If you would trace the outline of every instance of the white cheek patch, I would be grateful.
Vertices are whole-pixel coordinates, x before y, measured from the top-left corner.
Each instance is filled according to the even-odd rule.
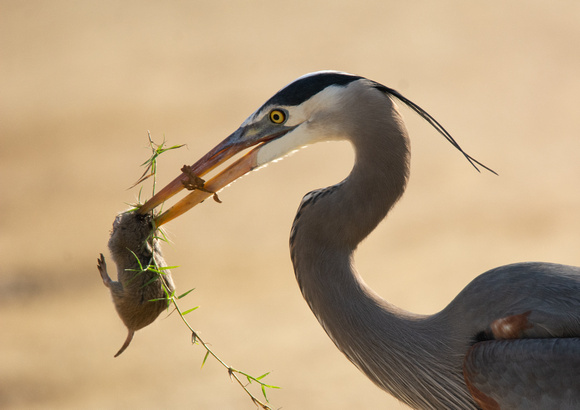
[[[307,146],[318,142],[339,140],[343,139],[340,135],[334,134],[328,134],[321,132],[316,127],[312,127],[309,123],[305,122],[280,138],[272,141],[260,148],[257,154],[257,166],[262,166],[266,164],[283,158]]]
[[[304,129],[309,127],[304,126],[300,126],[280,138],[270,142],[261,147],[257,154],[257,165],[262,166],[268,163],[282,158],[309,144],[313,143],[310,133],[304,131]]]

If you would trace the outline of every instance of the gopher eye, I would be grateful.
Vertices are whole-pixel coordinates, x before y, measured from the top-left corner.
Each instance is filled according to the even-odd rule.
[[[283,111],[276,109],[275,109],[270,112],[269,117],[272,122],[276,124],[282,124],[286,119],[286,115]]]

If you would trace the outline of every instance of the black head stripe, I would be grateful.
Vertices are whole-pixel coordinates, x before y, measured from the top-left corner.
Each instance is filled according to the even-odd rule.
[[[297,80],[291,83],[277,93],[263,105],[295,106],[299,105],[329,86],[333,85],[344,86],[352,82],[362,78],[362,77],[333,72],[321,72]]]

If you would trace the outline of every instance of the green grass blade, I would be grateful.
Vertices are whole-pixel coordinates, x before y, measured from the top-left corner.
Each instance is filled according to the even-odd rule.
[[[192,288],[181,295],[177,297],[178,300],[183,298],[193,291],[194,290],[196,289],[194,288]]]
[[[157,268],[158,272],[163,274],[164,269],[165,270],[176,269],[180,267],[177,265],[175,265],[173,266],[159,267]]]
[[[262,385],[261,388],[263,395],[267,403],[268,402],[270,401],[268,399],[266,393],[265,385]]]
[[[268,372],[256,378],[256,380],[260,380],[270,374],[270,372]]]
[[[203,368],[205,364],[208,357],[209,357],[210,353],[211,352],[207,351],[202,362],[201,368]]]
[[[184,316],[193,311],[199,308],[199,306],[197,306],[195,307],[190,309],[182,313],[182,316]]]

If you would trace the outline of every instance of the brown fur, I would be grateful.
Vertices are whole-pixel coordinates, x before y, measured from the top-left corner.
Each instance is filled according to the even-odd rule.
[[[164,270],[163,283],[158,277],[158,273],[147,270],[147,266],[158,267],[167,267],[162,255],[158,240],[153,237],[154,230],[151,215],[140,215],[134,212],[125,212],[116,217],[108,244],[113,260],[117,266],[118,281],[114,281],[108,276],[104,255],[100,255],[97,266],[104,284],[110,289],[115,308],[128,330],[128,335],[123,345],[114,357],[121,354],[129,345],[136,331],[152,323],[167,306],[167,300],[154,300],[166,298],[166,290],[173,293],[174,285],[169,270]]]

